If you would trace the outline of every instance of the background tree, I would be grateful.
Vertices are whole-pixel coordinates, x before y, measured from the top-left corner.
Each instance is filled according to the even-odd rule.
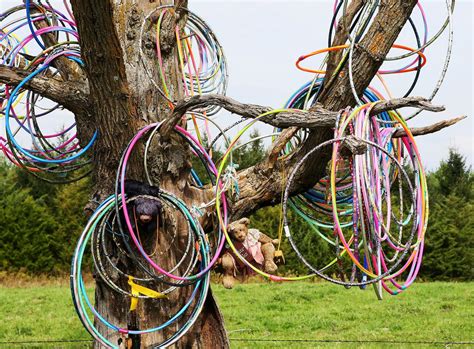
[[[140,25],[151,10],[169,1],[116,0],[70,0],[80,35],[81,54],[86,66],[79,70],[75,64],[66,60],[57,65],[61,78],[50,79],[34,78],[25,87],[63,105],[75,114],[79,138],[84,146],[97,127],[100,136],[94,146],[91,198],[100,202],[114,191],[114,181],[121,154],[134,134],[143,126],[159,120],[166,120],[161,132],[161,138],[153,148],[152,173],[155,181],[190,205],[209,201],[214,191],[208,187],[200,189],[189,185],[192,154],[186,143],[172,132],[173,126],[182,122],[182,117],[187,111],[208,105],[219,105],[246,118],[254,118],[272,108],[243,104],[226,97],[216,95],[185,98],[177,93],[173,112],[169,111],[168,104],[150,80],[148,74],[159,76],[153,61],[142,61],[138,47]],[[232,219],[248,215],[261,207],[279,202],[287,173],[307,152],[333,136],[333,127],[339,110],[356,104],[351,90],[347,63],[339,74],[333,74],[342,56],[340,52],[329,53],[323,94],[308,113],[286,112],[260,120],[274,126],[286,129],[262,161],[238,173],[240,196],[233,206]],[[359,95],[369,85],[408,19],[417,0],[383,0],[378,12],[354,50],[353,58],[354,86]],[[111,321],[124,327],[150,327],[160,323],[183,304],[190,292],[187,287],[172,294],[168,302],[159,308],[154,301],[141,301],[136,317],[129,314],[129,300],[112,292],[101,280],[96,279],[96,308]],[[178,347],[229,347],[222,317],[210,292],[200,319],[179,343]],[[167,49],[163,51],[163,65],[173,90],[180,91],[179,68],[176,69],[176,45],[174,41],[174,29],[177,24],[183,27],[187,12],[177,10],[173,19],[165,23],[161,33]],[[293,194],[313,186],[324,174],[331,153],[325,148],[315,153],[301,168],[291,190]],[[365,3],[361,0],[355,0],[350,3],[338,25],[332,44],[339,45],[347,41],[351,24]],[[310,132],[305,142],[289,157],[278,159],[278,153],[299,127],[309,128]],[[373,113],[406,106],[411,106],[440,111],[421,98],[406,98],[378,104]],[[13,86],[21,82],[27,71],[0,66],[0,81]],[[133,339],[133,345],[145,348],[162,341],[162,336],[168,336],[174,328]],[[128,177],[144,181],[142,162],[136,157],[129,168]],[[443,122],[433,126],[414,130],[415,135],[433,132],[454,122]],[[100,328],[114,343],[119,341],[119,335],[104,328]],[[158,261],[165,269],[176,262],[171,259]],[[188,6],[186,0],[179,0],[175,2],[176,8]],[[212,229],[210,222],[202,221],[203,226]],[[129,273],[133,274],[132,266],[126,266]],[[44,40],[55,40],[50,36],[45,35]],[[180,228],[184,228],[184,222],[178,222]],[[166,248],[155,241],[159,249]],[[96,208],[92,202],[87,209]],[[402,131],[395,136],[404,136]]]
[[[435,172],[434,177],[435,181],[431,187],[436,190],[434,192],[444,196],[455,195],[468,201],[472,199],[474,179],[471,167],[467,166],[465,157],[455,149],[451,148],[449,151],[448,159],[441,162],[439,169]]]
[[[424,261],[421,276],[439,280],[472,280],[474,276],[474,248],[473,244],[474,234],[474,206],[472,202],[474,179],[472,169],[466,165],[465,157],[454,149],[450,149],[448,159],[441,162],[439,169],[428,176],[428,181],[430,193],[430,223]]]
[[[0,241],[4,242],[0,248],[1,271],[15,273],[23,272],[34,275],[63,276],[69,272],[74,246],[86,221],[81,210],[89,201],[90,182],[89,178],[64,186],[54,186],[57,190],[50,192],[46,201],[38,187],[45,184],[36,180],[23,181],[25,172],[5,163],[0,163],[0,192],[4,194],[0,198],[1,215],[0,226]],[[463,184],[473,177],[472,169],[464,164],[458,173],[463,173],[462,178],[444,178],[444,174],[453,172],[445,169],[453,161],[442,160],[439,168],[427,175],[430,197],[430,217],[422,269],[419,275],[426,280],[474,280],[474,255],[472,242],[474,238],[474,207],[471,199],[466,199],[472,192],[472,185],[468,188]],[[334,257],[333,248],[316,235],[310,226],[291,210],[290,217],[294,231],[294,238],[303,254],[308,257],[313,265],[322,265]],[[252,226],[268,234],[276,237],[280,230],[281,204],[260,208],[250,217]],[[284,253],[286,264],[279,266],[279,275],[304,275],[309,271],[294,254],[287,240],[283,239],[281,248]],[[439,183],[452,181],[451,194],[445,195],[441,193]],[[242,158],[252,157],[256,153],[248,147],[241,154]],[[258,149],[256,158],[259,159],[266,154],[263,146]],[[449,157],[464,159],[454,148]],[[199,170],[199,161],[193,161],[193,168]],[[33,215],[23,214],[33,206]],[[223,155],[215,150],[214,155],[216,159]],[[201,172],[200,177],[205,179],[205,173]],[[38,250],[41,254],[41,258],[37,258]]]

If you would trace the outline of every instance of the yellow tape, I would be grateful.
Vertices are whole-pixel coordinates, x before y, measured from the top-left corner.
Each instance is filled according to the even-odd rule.
[[[130,276],[129,277],[128,283],[131,287],[131,291],[132,295],[131,300],[130,311],[132,311],[136,310],[138,303],[139,298],[137,298],[141,295],[147,296],[151,298],[158,299],[167,299],[168,297],[167,295],[137,284],[133,282],[134,278]]]

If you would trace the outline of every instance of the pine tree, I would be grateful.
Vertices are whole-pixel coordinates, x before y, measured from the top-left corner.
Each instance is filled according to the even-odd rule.
[[[467,166],[466,162],[466,158],[455,149],[451,148],[449,151],[449,156],[446,161],[442,161],[436,175],[439,186],[439,191],[442,195],[447,196],[451,194],[461,197],[468,201],[472,198],[473,191],[474,177],[470,166]]]
[[[455,279],[460,280],[474,280],[474,250],[473,246],[474,236],[474,205],[472,201],[474,177],[470,166],[466,165],[466,159],[456,149],[450,149],[447,161],[442,161],[438,170],[428,176],[428,181],[430,197],[430,215],[426,241],[425,256],[421,273],[422,277],[439,280]]]

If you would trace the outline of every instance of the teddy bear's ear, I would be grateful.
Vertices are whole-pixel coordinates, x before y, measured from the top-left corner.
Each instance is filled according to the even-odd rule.
[[[238,222],[239,224],[243,224],[247,226],[251,223],[250,222],[249,218],[241,218]]]

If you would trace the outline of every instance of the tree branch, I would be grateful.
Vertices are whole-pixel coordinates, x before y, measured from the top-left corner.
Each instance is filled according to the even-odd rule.
[[[89,89],[87,84],[82,82],[62,81],[51,77],[49,78],[37,76],[25,84],[25,88],[51,100],[63,106],[74,113],[82,112],[88,105],[88,99]],[[10,86],[16,86],[28,76],[31,72],[16,68],[0,65],[0,82]]]
[[[455,118],[448,120],[444,120],[434,124],[427,126],[423,127],[409,128],[413,136],[417,136],[429,134],[437,132],[443,129],[453,125],[466,118],[468,116],[463,116]],[[393,135],[392,137],[397,138],[405,137],[407,135],[404,129],[398,129]]]
[[[78,81],[85,81],[86,77],[84,73],[78,64],[69,59],[64,56],[58,56],[52,63],[58,70],[60,74],[64,81],[69,81],[73,80]],[[53,47],[58,44],[55,34],[50,32],[41,35],[46,47]],[[50,24],[43,20],[41,21],[36,21],[34,24],[37,29],[42,29],[50,26]]]
[[[370,115],[376,115],[387,111],[394,110],[406,107],[411,107],[433,112],[440,112],[445,111],[445,107],[431,104],[431,103],[428,99],[421,97],[407,97],[405,98],[397,98],[381,102],[376,104],[372,109]]]
[[[460,116],[462,117],[454,118],[449,120],[445,120],[428,126],[416,128],[410,128],[410,131],[413,136],[419,136],[434,133],[453,125],[466,118],[468,116]],[[348,136],[343,144],[349,153],[354,154],[363,154],[367,149],[367,144],[356,137],[352,136]],[[392,138],[400,138],[408,136],[404,129],[399,128],[393,133]]]
[[[443,129],[453,125],[468,117],[466,116],[462,116],[460,117],[441,121],[437,123],[424,127],[420,127],[410,128],[410,131],[413,136],[418,136],[425,135],[437,132]],[[367,144],[359,140],[359,138],[351,136],[348,136],[345,141],[344,145],[349,152],[353,154],[361,154],[365,152],[367,148]],[[392,138],[399,138],[406,137],[407,135],[406,131],[400,127],[393,133]]]
[[[268,164],[271,168],[274,165],[278,158],[278,157],[288,143],[295,134],[297,133],[298,129],[297,127],[291,127],[282,131],[277,140],[274,142],[272,147],[268,153]]]
[[[351,1],[346,10],[345,15],[341,17],[337,26],[336,32],[331,46],[343,45],[348,39],[352,22],[360,11],[365,1],[361,0],[355,0]],[[325,90],[329,90],[337,78],[337,75],[334,75],[334,71],[343,57],[343,50],[336,50],[328,53],[327,73],[326,73],[323,85]]]
[[[264,113],[271,111],[272,107],[241,103],[229,97],[221,95],[198,95],[185,98],[177,103],[172,115],[166,120],[162,130],[162,134],[166,134],[182,118],[184,114],[190,111],[197,111],[202,108],[212,105],[220,106],[232,113],[237,114],[245,118],[255,119]],[[305,128],[334,127],[338,113],[324,108],[319,104],[315,104],[310,111],[299,111],[283,112],[262,117],[259,120],[275,127],[282,128],[294,127]],[[407,107],[415,107],[430,111],[437,112],[444,111],[445,107],[432,105],[427,99],[420,97],[408,97],[379,102],[372,108],[371,115],[375,115],[387,111]]]

